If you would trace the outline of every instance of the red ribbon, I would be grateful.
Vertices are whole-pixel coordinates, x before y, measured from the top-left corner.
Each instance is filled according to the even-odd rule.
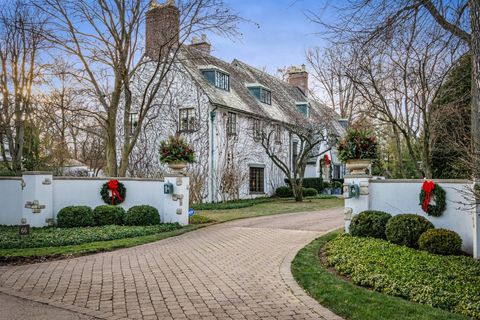
[[[422,189],[425,193],[426,195],[424,201],[422,205],[422,209],[427,213],[428,213],[428,206],[430,202],[431,196],[432,191],[433,191],[435,186],[434,182],[430,180],[431,181],[426,180],[423,184]]]
[[[324,158],[325,162],[326,165],[329,166],[331,162],[329,158],[328,154],[325,154]]]
[[[108,189],[111,190],[112,194],[112,205],[114,205],[114,203],[115,197],[121,201],[123,201],[123,199],[120,195],[119,191],[118,190],[118,180],[113,180],[113,179],[108,181]]]

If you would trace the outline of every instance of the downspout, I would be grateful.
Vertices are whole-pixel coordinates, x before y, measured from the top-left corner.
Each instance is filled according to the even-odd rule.
[[[218,107],[217,106],[210,112],[211,132],[211,147],[210,162],[211,160],[210,169],[210,188],[211,202],[216,202],[216,195],[214,183],[214,174],[215,170],[214,166],[215,164],[214,153],[215,155],[214,149],[215,145],[214,144],[214,140],[215,136],[214,131],[214,124],[216,116],[216,111]]]

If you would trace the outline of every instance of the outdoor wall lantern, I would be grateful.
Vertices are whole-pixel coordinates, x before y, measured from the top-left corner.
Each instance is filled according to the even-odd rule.
[[[164,185],[164,194],[173,194],[173,191],[174,187],[172,183],[168,182],[167,181]]]
[[[358,184],[350,184],[348,188],[349,198],[358,198],[360,194],[360,189]]]

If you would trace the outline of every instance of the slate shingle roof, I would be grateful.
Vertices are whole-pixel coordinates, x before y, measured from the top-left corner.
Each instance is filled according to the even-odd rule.
[[[202,88],[209,98],[212,104],[221,106],[226,108],[256,116],[286,123],[291,123],[298,120],[302,116],[297,110],[296,103],[301,102],[308,102],[310,107],[310,119],[321,121],[321,118],[327,115],[333,119],[340,118],[330,109],[307,97],[299,88],[235,59],[232,64],[192,48],[184,47],[181,51],[182,62],[194,79]],[[215,87],[206,80],[201,71],[206,66],[213,66],[230,74],[230,91],[226,91]],[[247,85],[257,83],[271,90],[271,105],[265,104],[259,101],[252,95],[247,86]],[[343,132],[343,129],[337,121],[333,121],[333,126],[338,133]]]

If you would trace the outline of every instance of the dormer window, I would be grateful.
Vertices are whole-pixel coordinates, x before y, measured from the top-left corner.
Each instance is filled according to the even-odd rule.
[[[203,76],[204,76],[206,80],[217,88],[227,91],[231,90],[230,89],[230,77],[228,73],[214,66],[206,66],[200,68]]]
[[[248,84],[247,86],[252,95],[259,101],[265,104],[271,105],[271,90],[267,88],[260,84]]]
[[[298,111],[307,117],[309,116],[309,106],[307,102],[298,102],[296,103],[297,109]]]

